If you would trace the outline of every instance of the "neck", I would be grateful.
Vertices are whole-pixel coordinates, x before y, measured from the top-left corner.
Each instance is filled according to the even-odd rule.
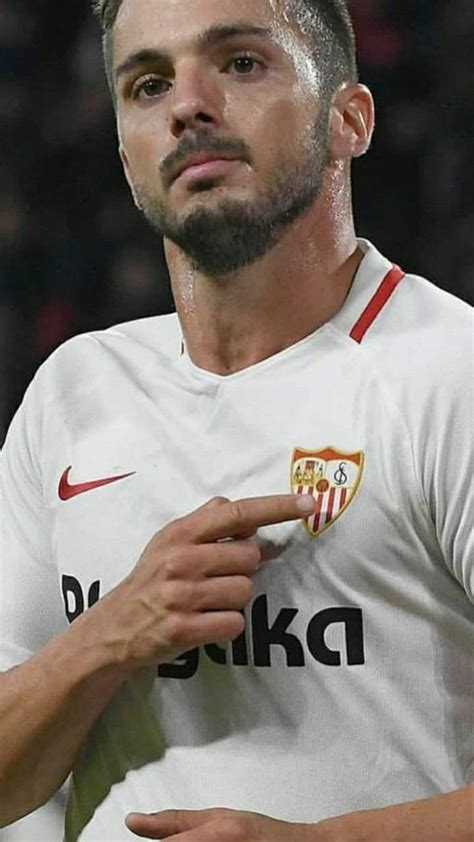
[[[356,240],[349,195],[345,197],[345,213],[341,214],[341,197],[337,208],[327,206],[323,196],[313,208],[293,225],[273,250],[255,263],[223,278],[209,278],[192,269],[184,253],[168,240],[164,245],[177,309],[189,356],[198,367],[222,375],[227,375],[249,367],[289,347],[309,335],[333,317],[343,305],[363,256]]]

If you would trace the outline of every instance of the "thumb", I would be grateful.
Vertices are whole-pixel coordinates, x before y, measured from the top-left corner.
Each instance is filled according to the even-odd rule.
[[[171,810],[152,814],[131,813],[127,815],[125,822],[127,827],[138,836],[145,838],[152,838],[161,839],[176,835],[182,832],[201,826],[209,821],[209,811],[200,811],[200,812],[177,810]]]
[[[161,830],[158,835],[157,820],[158,814],[151,814],[151,815],[135,813],[131,813],[126,816],[125,823],[129,830],[139,837],[151,839],[161,839],[164,835]]]

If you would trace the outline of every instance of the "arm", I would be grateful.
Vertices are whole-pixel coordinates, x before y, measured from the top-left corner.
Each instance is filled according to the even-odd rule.
[[[467,788],[445,795],[374,810],[358,812],[326,820],[310,828],[306,842],[471,842],[474,837],[474,783]]]
[[[10,823],[41,806],[56,792],[68,775],[75,757],[91,726],[123,680],[123,673],[113,672],[100,662],[98,652],[90,649],[91,633],[78,621],[67,629],[59,587],[57,570],[51,559],[48,512],[44,504],[40,466],[41,458],[40,432],[43,426],[41,406],[33,383],[11,425],[0,462],[0,827]]]
[[[117,668],[112,668],[100,662],[100,653],[88,643],[87,627],[77,622],[67,632],[55,638],[27,662],[0,675],[0,743],[2,747],[0,758],[0,827],[7,825],[40,807],[57,791],[69,774],[76,756],[92,725],[127,676]]]
[[[285,822],[256,813],[248,813],[220,808],[200,811],[172,810],[147,815],[136,813],[129,814],[126,818],[127,827],[138,836],[153,839],[182,838],[194,842],[206,842],[218,839],[222,842],[290,842],[472,842],[474,827],[474,784],[465,789],[441,796],[380,809],[358,812],[325,820],[316,824],[299,824]]]
[[[91,726],[124,680],[139,669],[171,661],[189,649],[218,640],[232,640],[242,632],[245,624],[241,612],[255,591],[251,579],[261,560],[261,553],[256,542],[248,538],[261,526],[299,519],[314,508],[314,500],[294,494],[232,502],[219,498],[170,524],[152,538],[131,574],[106,596],[73,622],[69,630],[55,638],[27,663],[6,673],[0,681],[0,741],[5,747],[0,760],[0,825],[10,823],[43,804],[64,781]],[[219,539],[231,537],[232,541],[218,543]]]

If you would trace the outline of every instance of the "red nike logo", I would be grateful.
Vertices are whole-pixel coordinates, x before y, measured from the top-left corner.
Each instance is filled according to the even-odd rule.
[[[61,500],[66,501],[86,492],[114,483],[124,479],[135,474],[136,472],[127,473],[127,474],[73,485],[69,483],[69,476],[73,466],[71,466],[66,469],[59,482],[58,493]]]

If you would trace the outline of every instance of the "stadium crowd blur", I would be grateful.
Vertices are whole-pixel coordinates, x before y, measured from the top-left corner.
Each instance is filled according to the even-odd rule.
[[[36,368],[55,347],[72,335],[131,319],[173,310],[161,244],[133,205],[118,159],[113,112],[103,72],[99,28],[87,0],[0,0],[0,129],[3,150],[0,167],[0,447],[9,422]],[[471,0],[355,0],[351,4],[357,31],[362,80],[374,91],[378,108],[377,132],[371,153],[355,165],[355,191],[358,233],[369,238],[393,260],[474,304],[473,170],[470,155],[474,110],[474,4]]]

